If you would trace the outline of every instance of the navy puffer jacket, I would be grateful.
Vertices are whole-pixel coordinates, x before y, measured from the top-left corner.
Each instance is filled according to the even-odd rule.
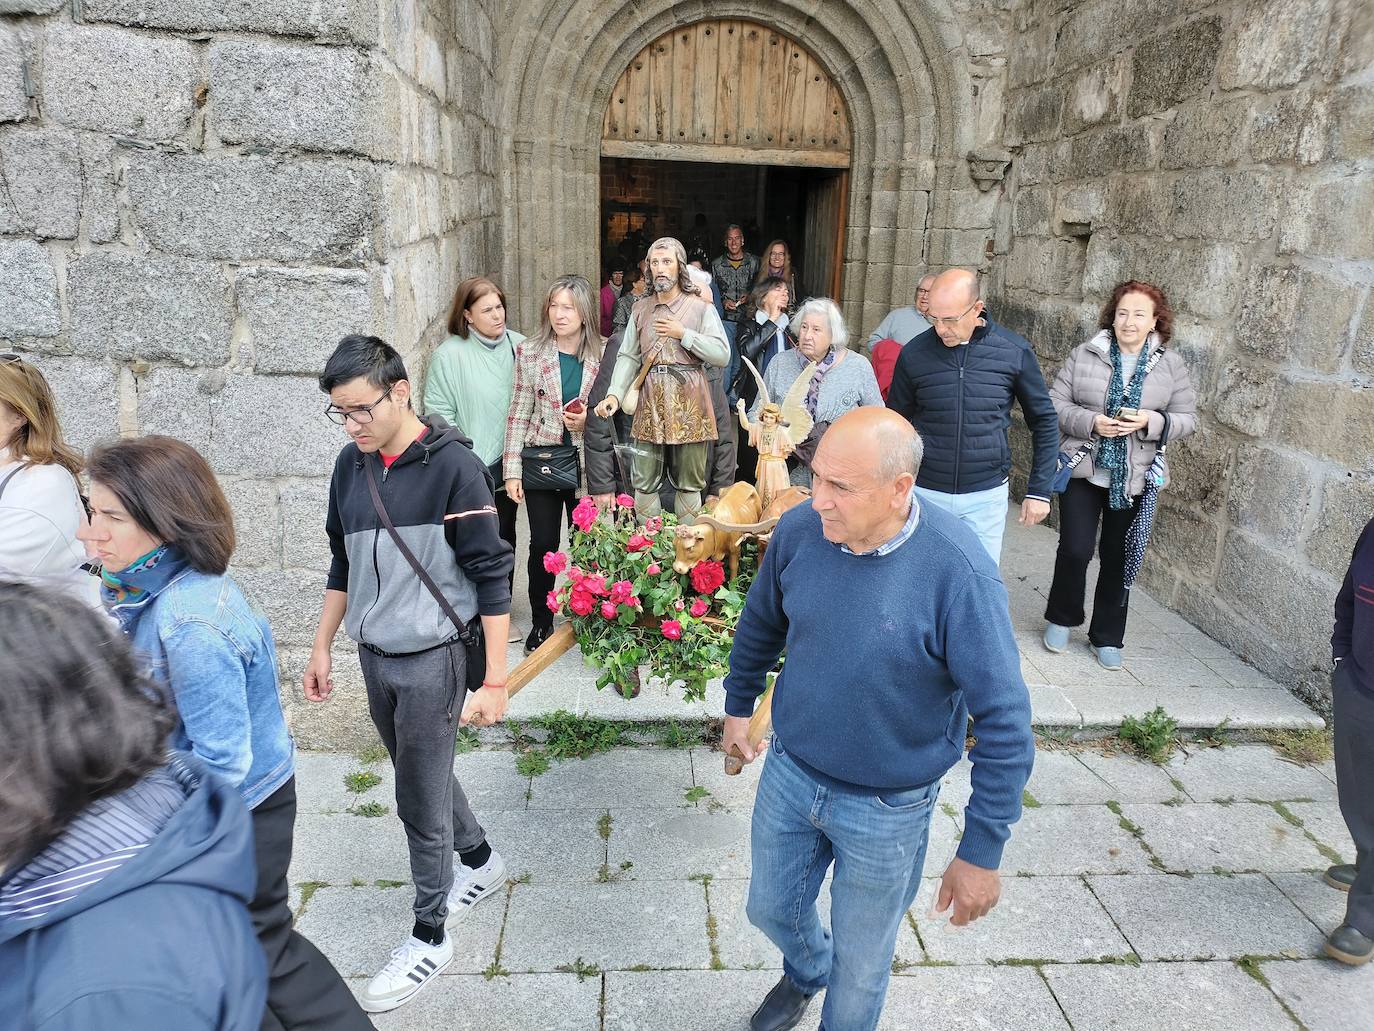
[[[1059,445],[1058,418],[1034,352],[1025,339],[985,317],[966,346],[946,347],[933,328],[915,337],[900,351],[886,405],[908,419],[923,437],[924,455],[916,485],[943,493],[964,494],[996,487],[1008,479],[1012,461],[1007,435],[1013,400],[1019,402],[1033,437],[1034,456],[1026,496],[1050,500]]]

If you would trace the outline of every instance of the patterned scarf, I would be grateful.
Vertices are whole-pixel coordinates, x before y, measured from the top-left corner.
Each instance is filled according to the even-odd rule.
[[[816,418],[819,396],[822,382],[826,374],[835,366],[838,355],[838,349],[832,348],[824,359],[817,366],[812,377],[805,400],[806,409],[813,420]]]
[[[1094,460],[1095,466],[1110,471],[1109,505],[1114,511],[1131,508],[1132,500],[1127,493],[1130,477],[1127,437],[1100,438],[1097,445]],[[1106,401],[1106,412],[1109,416],[1122,407],[1139,408],[1150,349],[1147,345],[1141,352],[1129,386],[1124,385],[1121,351],[1114,334],[1110,336],[1110,355],[1113,369]]]
[[[168,545],[162,544],[133,562],[127,567],[114,573],[102,567],[100,576],[107,601],[111,604],[121,604],[127,602],[137,602],[147,595],[148,590],[134,585],[128,581],[140,573],[155,568],[168,551]]]

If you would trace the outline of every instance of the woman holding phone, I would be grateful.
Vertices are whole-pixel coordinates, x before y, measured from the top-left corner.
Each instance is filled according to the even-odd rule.
[[[563,524],[569,525],[577,497],[586,493],[583,442],[587,413],[587,396],[599,370],[605,342],[598,330],[598,315],[593,287],[583,276],[562,276],[550,286],[542,312],[540,329],[515,348],[514,392],[506,427],[504,457],[505,490],[513,501],[526,507],[530,536],[527,583],[534,626],[524,644],[528,653],[542,644],[552,630],[552,614],[545,603],[555,577],[544,568],[544,554],[558,549]]]
[[[1091,444],[1091,449],[1075,469],[1060,499],[1060,534],[1054,574],[1046,611],[1045,647],[1055,653],[1067,649],[1071,628],[1083,624],[1087,566],[1097,549],[1101,559],[1088,638],[1098,662],[1109,671],[1121,669],[1128,599],[1123,583],[1127,536],[1160,441],[1174,442],[1191,434],[1196,428],[1196,395],[1183,359],[1168,347],[1174,317],[1163,292],[1153,284],[1132,280],[1117,285],[1102,312],[1097,335],[1071,352],[1050,390],[1061,428],[1061,452],[1071,455]]]

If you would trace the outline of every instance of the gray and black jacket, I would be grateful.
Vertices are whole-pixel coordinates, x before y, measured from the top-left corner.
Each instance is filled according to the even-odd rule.
[[[423,418],[428,430],[422,439],[411,444],[386,470],[376,454],[364,454],[351,442],[337,458],[332,478],[326,527],[333,556],[326,587],[349,594],[344,627],[352,640],[387,653],[406,654],[436,647],[455,637],[458,632],[394,544],[376,512],[368,487],[364,462],[372,463],[381,496],[395,527],[461,618],[508,614],[512,604],[509,578],[515,560],[511,546],[500,538],[495,512],[444,521],[447,514],[479,511],[494,504],[491,476],[465,437],[438,415]]]

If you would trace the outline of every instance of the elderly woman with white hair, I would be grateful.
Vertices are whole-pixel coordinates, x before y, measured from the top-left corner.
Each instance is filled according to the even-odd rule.
[[[797,326],[797,346],[779,353],[768,365],[764,378],[767,394],[776,401],[781,400],[812,361],[817,364],[805,397],[805,406],[815,423],[811,432],[794,453],[797,463],[790,473],[791,483],[809,488],[811,481],[810,462],[820,437],[834,420],[850,410],[864,406],[883,406],[884,402],[871,364],[863,355],[848,349],[848,332],[838,306],[828,298],[812,298],[803,304],[791,324]],[[763,401],[762,392],[750,412],[751,419],[757,417]]]

